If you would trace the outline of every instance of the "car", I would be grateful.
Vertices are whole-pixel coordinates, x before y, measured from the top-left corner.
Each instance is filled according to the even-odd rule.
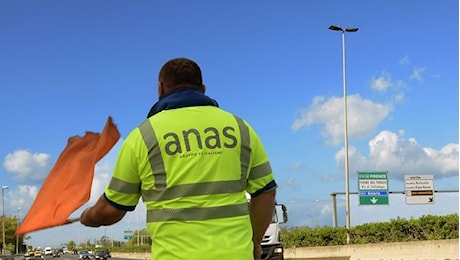
[[[39,250],[33,250],[31,251],[26,251],[28,252],[24,253],[24,257],[23,260],[29,260],[38,259],[42,259],[42,252]]]
[[[85,259],[92,259],[92,255],[88,252],[90,251],[84,250],[78,252],[79,258],[80,260]]]
[[[63,250],[61,249],[56,249],[54,250],[53,251],[53,255],[52,253],[53,257],[59,257],[63,254]]]
[[[100,249],[104,251],[105,251],[106,254],[109,259],[111,257],[111,253],[109,249]]]
[[[105,250],[95,250],[93,255],[95,259],[102,260],[106,260],[108,256],[107,251]]]
[[[26,260],[30,260],[31,258],[32,256],[33,258],[33,253],[28,251],[25,253],[24,254],[24,259]]]

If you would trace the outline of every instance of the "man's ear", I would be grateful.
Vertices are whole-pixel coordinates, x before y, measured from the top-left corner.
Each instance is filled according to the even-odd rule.
[[[203,93],[205,93],[206,89],[206,86],[203,84],[200,88]]]
[[[160,98],[165,94],[165,90],[163,82],[159,81],[158,84],[158,98]]]

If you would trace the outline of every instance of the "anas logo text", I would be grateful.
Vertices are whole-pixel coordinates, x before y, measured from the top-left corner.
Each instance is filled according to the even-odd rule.
[[[187,130],[183,130],[180,135],[174,132],[167,133],[162,137],[166,142],[165,146],[165,150],[168,155],[173,155],[180,154],[184,152],[191,152],[192,148],[191,144],[195,144],[198,149],[202,150],[204,146],[209,149],[218,149],[223,147],[228,148],[234,148],[237,144],[237,139],[235,135],[235,128],[228,126],[222,129],[221,132],[216,128],[212,127],[205,128],[202,133],[197,129],[192,128]]]

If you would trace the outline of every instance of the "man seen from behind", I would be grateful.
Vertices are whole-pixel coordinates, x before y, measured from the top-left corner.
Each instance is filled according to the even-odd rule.
[[[251,126],[241,118],[219,108],[217,102],[206,95],[200,67],[192,60],[184,58],[176,58],[165,63],[159,72],[158,83],[158,99],[149,112],[146,120],[133,130],[124,141],[119,153],[111,181],[95,205],[86,209],[81,215],[81,223],[87,226],[95,227],[114,224],[123,218],[126,212],[134,210],[141,196],[146,206],[146,215],[147,227],[152,240],[151,259],[160,260],[188,259],[239,260],[260,259],[260,243],[272,217],[277,185],[267,155],[259,137]],[[246,192],[252,196],[248,207]]]

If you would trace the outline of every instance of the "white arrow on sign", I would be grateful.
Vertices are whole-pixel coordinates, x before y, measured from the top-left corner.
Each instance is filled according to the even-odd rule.
[[[374,204],[377,204],[375,203],[379,200],[374,197],[371,198],[373,199],[369,200]]]

